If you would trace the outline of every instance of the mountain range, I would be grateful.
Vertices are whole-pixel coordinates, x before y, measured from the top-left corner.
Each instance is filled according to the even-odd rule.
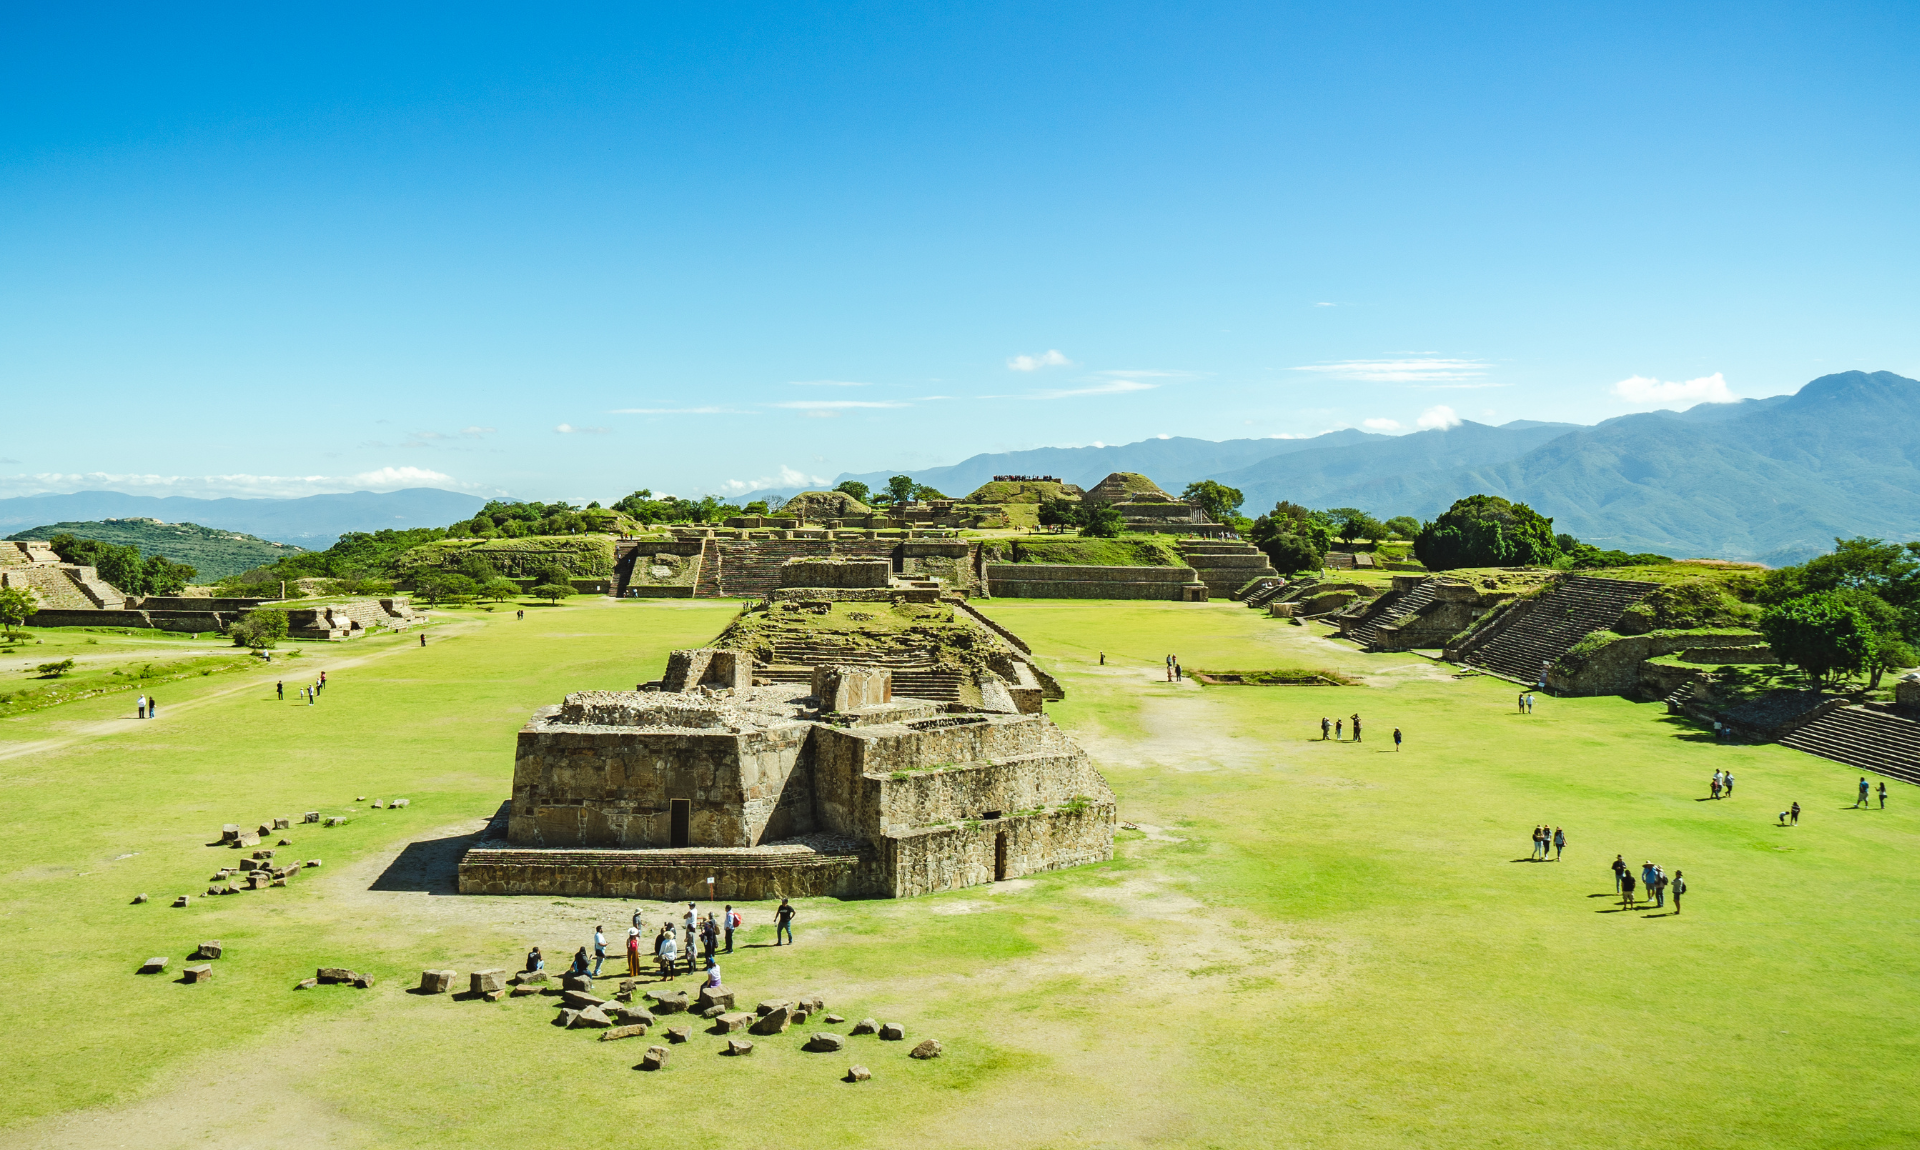
[[[1306,439],[1209,441],[1173,438],[1124,445],[977,455],[952,466],[906,472],[916,479],[957,497],[997,474],[1051,474],[1086,488],[1113,471],[1141,471],[1172,492],[1203,478],[1243,490],[1246,513],[1257,514],[1282,499],[1317,507],[1354,506],[1382,517],[1405,514],[1431,519],[1459,497],[1486,492],[1529,504],[1581,539],[1604,548],[1752,560],[1775,565],[1795,562],[1829,549],[1835,536],[1863,534],[1905,541],[1920,537],[1920,382],[1888,372],[1851,371],[1820,377],[1791,395],[1616,417],[1593,426],[1517,421],[1495,427],[1472,422],[1394,437],[1344,430]],[[883,485],[889,472],[839,477]]]
[[[388,492],[360,492],[316,495],[290,499],[195,498],[142,496],[102,491],[0,498],[0,531],[9,533],[37,525],[136,517],[154,518],[167,523],[193,522],[311,549],[329,548],[342,532],[445,525],[473,516],[485,503],[475,496],[431,488],[417,488]]]

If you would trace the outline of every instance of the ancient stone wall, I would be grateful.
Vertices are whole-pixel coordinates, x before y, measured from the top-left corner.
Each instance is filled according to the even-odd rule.
[[[804,897],[858,898],[886,895],[889,885],[877,848],[820,850],[800,846],[761,848],[751,851],[693,850],[625,851],[603,850],[525,850],[485,841],[466,853],[459,865],[459,891],[464,894],[538,895],[679,901],[684,900],[749,902]]]
[[[1182,601],[1185,587],[1200,581],[1191,567],[1153,567],[1097,566],[1009,563],[985,563],[986,591],[998,597],[1031,598],[1137,599]]]
[[[1561,696],[1636,695],[1644,693],[1642,663],[1648,659],[1686,651],[1704,653],[1719,647],[1730,652],[1747,650],[1757,636],[1748,632],[1672,631],[1618,637],[1582,656],[1567,655],[1547,673],[1548,690]]]
[[[800,557],[786,560],[779,568],[778,576],[780,588],[886,588],[889,584],[893,566],[890,560],[875,558],[826,558]]]
[[[1111,859],[1115,810],[1111,802],[1093,802],[1078,812],[1059,810],[919,830],[888,838],[885,863],[890,894],[894,897],[910,897]]]

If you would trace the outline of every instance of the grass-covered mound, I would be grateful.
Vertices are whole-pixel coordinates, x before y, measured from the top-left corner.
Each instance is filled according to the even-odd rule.
[[[293,555],[305,553],[303,548],[238,532],[209,528],[190,523],[162,523],[149,519],[131,518],[99,521],[67,522],[38,526],[6,537],[10,540],[46,540],[63,533],[108,544],[136,547],[144,558],[159,556],[194,567],[196,584],[208,584]]]
[[[503,575],[532,574],[535,569],[555,563],[566,568],[570,575],[581,577],[603,577],[613,573],[614,550],[612,537],[603,535],[566,535],[489,539],[445,539],[414,547],[400,555],[393,566],[396,577],[413,580],[429,570],[457,570],[462,559],[471,555],[484,559]]]
[[[1071,501],[1080,499],[1084,493],[1076,485],[1055,481],[1021,480],[998,480],[984,483],[961,501],[967,504],[1026,504],[1037,505],[1042,502],[1063,499]]]
[[[1186,566],[1176,545],[1163,536],[1135,536],[1110,539],[1088,538],[1066,538],[1055,540],[991,540],[982,543],[983,554],[987,562],[1000,562],[1104,566]]]
[[[986,655],[997,647],[982,627],[963,619],[950,604],[782,601],[743,612],[709,645],[752,652],[763,663],[777,662],[781,646],[818,645],[868,655],[928,652],[933,662],[986,670]]]

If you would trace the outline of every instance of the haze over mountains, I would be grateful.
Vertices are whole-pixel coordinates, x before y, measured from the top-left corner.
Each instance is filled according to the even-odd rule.
[[[1314,506],[1356,506],[1383,517],[1402,513],[1430,519],[1459,497],[1482,491],[1529,503],[1562,529],[1602,547],[1788,564],[1829,549],[1833,537],[1863,534],[1903,540],[1920,538],[1920,382],[1888,372],[1851,371],[1817,378],[1793,395],[1618,417],[1590,427],[1519,421],[1496,427],[1467,422],[1452,428],[1391,437],[1346,430],[1305,440],[1152,440],[1120,446],[1037,450],[976,456],[952,466],[907,472],[951,495],[962,495],[995,474],[1051,474],[1087,487],[1114,470],[1141,471],[1172,491],[1198,479],[1214,479],[1246,492],[1246,513],[1257,514],[1282,498]],[[885,482],[886,472],[840,477]]]
[[[430,488],[414,488],[382,493],[362,492],[316,495],[290,499],[193,498],[143,496],[101,491],[0,498],[0,535],[43,524],[148,516],[169,523],[190,522],[249,534],[310,549],[326,549],[342,532],[425,526],[444,526],[476,513],[485,501],[472,495]]]

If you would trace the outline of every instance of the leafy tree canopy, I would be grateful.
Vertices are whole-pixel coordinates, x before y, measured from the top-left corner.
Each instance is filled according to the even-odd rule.
[[[864,504],[868,502],[871,490],[867,484],[856,480],[848,480],[837,485],[833,490],[847,494],[857,501]]]
[[[1497,496],[1479,494],[1458,500],[1445,513],[1424,527],[1413,543],[1416,555],[1425,566],[1435,571],[1466,567],[1549,565],[1560,555],[1549,518],[1541,516],[1525,504],[1516,504]]]
[[[1394,538],[1411,540],[1418,535],[1422,525],[1418,520],[1411,516],[1402,515],[1393,517],[1385,521],[1384,525]]]
[[[38,610],[37,596],[30,587],[0,586],[0,622],[5,624],[10,633],[13,627],[24,624],[25,620]]]
[[[1871,624],[1839,593],[1828,591],[1795,597],[1770,609],[1762,618],[1760,627],[1776,657],[1803,670],[1816,687],[1826,684],[1833,676],[1862,670],[1874,650]]]
[[[1219,523],[1228,523],[1236,517],[1244,501],[1244,493],[1238,489],[1226,486],[1211,480],[1201,480],[1187,485],[1182,493],[1183,500],[1196,506],[1213,521]]]
[[[1124,531],[1125,525],[1124,515],[1108,506],[1100,506],[1087,513],[1085,520],[1081,527],[1081,535],[1102,538],[1116,538]]]
[[[94,567],[103,580],[129,595],[177,595],[197,573],[192,566],[172,562],[159,555],[144,559],[139,548],[131,544],[117,545],[83,538],[64,532],[54,535],[49,542],[50,547],[64,562]]]
[[[1039,504],[1037,513],[1039,525],[1057,529],[1084,525],[1085,509],[1079,501],[1063,499],[1045,499]]]

